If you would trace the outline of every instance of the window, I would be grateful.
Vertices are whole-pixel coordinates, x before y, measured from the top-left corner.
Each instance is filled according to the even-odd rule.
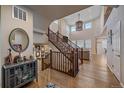
[[[79,47],[84,48],[84,40],[77,40],[77,44]]]
[[[14,6],[13,9],[13,18],[14,18],[26,21],[26,16],[27,18],[26,14],[26,11],[20,8],[21,7]]]
[[[91,48],[91,40],[85,40],[85,48]]]
[[[17,18],[18,18],[18,10],[15,6],[14,8],[14,17]]]
[[[26,12],[23,12],[23,20],[26,21]]]
[[[76,26],[70,26],[70,30],[71,32],[75,32],[76,30]]]
[[[92,27],[92,23],[90,22],[84,24],[84,29],[91,29]]]
[[[22,19],[23,14],[22,16],[22,11],[23,10],[19,9],[19,19]]]
[[[91,40],[77,40],[77,45],[82,48],[91,48]]]

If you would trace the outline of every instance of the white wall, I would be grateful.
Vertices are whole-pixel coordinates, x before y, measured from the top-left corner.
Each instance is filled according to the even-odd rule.
[[[2,50],[0,53],[2,54],[1,57],[2,59],[1,64],[4,64],[4,59],[7,55],[7,49],[11,47],[10,46],[8,40],[9,35],[11,31],[15,28],[21,28],[25,30],[28,34],[29,38],[29,45],[26,51],[25,50],[22,54],[24,57],[24,55],[28,57],[32,54],[33,54],[33,16],[32,11],[31,11],[28,9],[24,7],[21,7],[27,11],[27,17],[28,17],[26,22],[24,21],[12,18],[12,6],[10,5],[4,5],[6,6],[1,6],[1,30],[0,34],[2,34],[0,41],[2,44],[1,49],[2,47],[1,51]],[[12,54],[13,56],[18,54],[17,52],[13,51],[12,50]]]
[[[124,48],[123,50],[124,46],[124,40],[123,42],[124,38],[124,16],[123,9],[124,11],[124,6],[119,6],[118,8],[114,8],[109,17],[107,21],[106,25],[108,29],[111,29],[114,25],[116,23],[120,20],[122,21],[120,21],[121,23],[121,31],[120,34],[121,34],[120,38],[121,36],[120,43],[121,44],[120,47],[121,45],[120,50],[120,55],[121,53],[120,57],[121,55],[120,59],[121,57],[120,61],[120,65],[121,79],[121,84],[122,82],[124,86]],[[112,51],[109,51],[108,49],[110,56],[111,58]],[[109,65],[111,61],[112,60],[108,60]],[[110,50],[112,47],[109,47]]]
[[[97,33],[101,34],[104,28],[103,29],[104,25],[104,15],[105,9],[103,7],[101,10],[100,21],[100,23],[98,23],[100,26],[101,30],[97,32]]]
[[[70,33],[69,29],[70,31],[69,26],[64,18],[61,19],[59,19],[59,31],[61,34],[69,37],[70,34],[69,31]]]
[[[50,25],[50,29],[54,32],[57,32],[58,30],[58,24],[53,21]]]
[[[101,54],[99,55],[105,54],[105,49],[107,49],[107,40],[103,38],[97,38],[97,54]]]

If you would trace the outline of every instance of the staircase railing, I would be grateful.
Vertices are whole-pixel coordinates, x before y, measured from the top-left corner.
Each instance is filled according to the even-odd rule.
[[[75,44],[70,40],[61,34],[57,32],[58,33],[53,32],[52,30],[48,29],[48,40],[61,52],[64,57],[65,57],[66,61],[68,60],[68,63],[74,68],[69,71],[74,70],[73,72],[73,76],[76,76],[77,72],[78,74],[79,69],[78,64],[79,66],[79,60],[80,58],[82,64],[83,62],[83,49],[78,46]],[[56,70],[59,69],[59,71],[63,72],[63,71],[62,69],[56,68],[55,67]],[[59,54],[61,53],[53,52],[55,55]],[[60,63],[60,62],[55,60],[54,62]],[[70,69],[69,67],[68,69]],[[66,73],[68,72],[66,72],[64,71]]]
[[[59,52],[62,52],[70,61],[70,57],[65,55],[67,53],[71,53],[71,51],[75,51],[75,50],[72,46],[67,43],[63,42],[63,39],[60,37],[55,33],[49,29],[48,34],[48,38],[51,43],[55,46],[56,46],[57,49],[61,51]]]
[[[68,39],[68,42],[67,43],[75,49],[78,49],[78,57],[81,61],[82,64],[83,62],[83,48],[81,48],[76,44],[72,42],[72,41]],[[63,35],[58,32],[56,34],[61,38],[63,38],[64,35]]]
[[[50,53],[43,58],[42,59],[42,64],[41,62],[42,66],[42,68],[41,66],[42,70],[44,70],[50,67],[51,66],[50,59]]]
[[[72,42],[72,41],[68,39],[68,44],[72,46],[74,48],[81,48],[76,44]],[[64,34],[63,36],[62,34],[58,32],[56,33],[60,36],[59,37],[63,38]]]
[[[62,72],[74,77],[77,75],[78,71],[78,66],[77,61],[78,57],[77,59],[78,56],[76,52],[74,54],[74,51],[70,52],[72,53],[67,53],[65,54],[69,56],[70,56],[71,60],[67,59],[65,56],[65,55],[64,55],[60,52],[58,52],[50,50],[50,54],[44,58],[42,58],[42,70],[44,70],[48,68],[49,68]]]

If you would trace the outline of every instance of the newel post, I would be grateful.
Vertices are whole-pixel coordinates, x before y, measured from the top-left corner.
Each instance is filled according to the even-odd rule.
[[[74,50],[72,50],[71,53],[71,59],[72,63],[71,61],[72,65],[72,74],[71,72],[72,76],[75,76],[75,63],[74,54]]]
[[[79,56],[80,56],[78,51],[79,51],[77,47],[76,50],[76,59],[75,63],[76,67],[76,74],[79,70],[79,66],[78,61]]]
[[[44,58],[42,58],[42,72],[44,69]]]
[[[50,50],[50,68],[52,68],[52,50]]]
[[[59,37],[58,39],[59,36],[59,32],[58,30],[56,35],[58,36],[56,36],[57,40],[58,43],[59,39],[58,41]]]
[[[81,48],[81,64],[83,64],[83,48]]]

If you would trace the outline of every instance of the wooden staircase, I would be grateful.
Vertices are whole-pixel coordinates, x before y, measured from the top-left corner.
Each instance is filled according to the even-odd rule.
[[[70,40],[66,38],[66,40],[64,40],[64,37],[66,36],[64,36],[58,32],[56,33],[51,30],[48,27],[48,32],[47,37],[48,35],[48,39],[59,51],[60,52],[54,51],[51,50],[49,55],[42,59],[42,70],[43,70],[49,67],[56,70],[67,74],[71,76],[75,77],[79,71],[79,59],[82,64],[83,62],[83,48],[81,48],[74,43]],[[105,24],[113,8],[111,7],[107,7],[107,9],[104,15],[104,24]]]
[[[43,69],[41,70],[43,70],[48,67],[52,67],[51,68],[56,70],[67,74],[74,77],[76,76],[79,70],[79,60],[80,58],[82,64],[83,62],[83,49],[82,49],[75,44],[71,41],[69,39],[66,41],[62,38],[65,37],[61,34],[57,32],[57,33],[54,32],[49,29],[48,30],[48,39],[60,52],[53,51],[51,50],[48,58],[46,58],[42,59],[43,65],[42,64]],[[49,63],[45,68],[44,64],[45,66],[45,60],[48,60],[49,58]]]

